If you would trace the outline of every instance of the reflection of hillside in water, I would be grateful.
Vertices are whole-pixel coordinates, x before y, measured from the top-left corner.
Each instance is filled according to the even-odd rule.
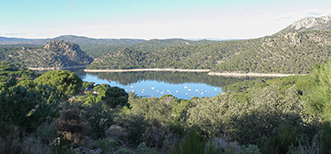
[[[83,71],[85,70],[83,69],[66,69],[64,70],[68,70],[74,73],[79,76],[84,75],[87,73]],[[47,72],[52,70],[35,70],[37,73],[42,74],[46,73]]]
[[[103,72],[101,73],[87,73],[89,74],[98,76],[98,78],[103,79],[109,81],[115,81],[123,85],[129,85],[140,81],[153,80],[162,82],[175,84],[188,83],[203,83],[212,86],[222,87],[227,85],[246,80],[255,79],[257,78],[251,78],[247,77],[243,78],[232,78],[228,77],[210,76],[206,73],[183,72],[123,72],[119,73],[111,72]]]

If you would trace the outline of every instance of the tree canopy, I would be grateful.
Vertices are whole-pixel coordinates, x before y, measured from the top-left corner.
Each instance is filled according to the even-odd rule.
[[[57,88],[61,93],[62,94],[69,95],[73,95],[78,93],[82,88],[83,81],[82,81],[80,77],[76,75],[76,74],[66,70],[57,70],[55,71],[50,71],[45,73],[37,78],[36,77],[35,83],[40,84],[46,84],[48,85],[57,87]]]

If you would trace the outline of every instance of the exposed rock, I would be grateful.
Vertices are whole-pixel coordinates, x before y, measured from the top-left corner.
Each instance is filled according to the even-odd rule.
[[[52,41],[47,43],[44,47],[40,48],[28,48],[22,47],[22,49],[18,51],[17,52],[17,56],[11,60],[14,62],[24,63],[27,67],[32,68],[47,68],[60,69],[65,67],[80,66],[85,66],[89,64],[94,60],[88,56],[84,51],[82,51],[78,45],[73,43],[61,41]]]
[[[70,60],[78,64],[75,65],[85,65],[90,63],[93,61],[86,53],[82,51],[78,45],[73,43],[68,42],[64,42],[63,40],[61,41],[52,41],[48,43],[43,48],[49,51],[57,52],[57,53],[67,57]]]
[[[295,22],[279,32],[276,34],[282,33],[296,31],[316,30],[327,31],[331,31],[331,17],[327,16],[324,16],[319,18],[311,17],[304,18],[300,20]]]

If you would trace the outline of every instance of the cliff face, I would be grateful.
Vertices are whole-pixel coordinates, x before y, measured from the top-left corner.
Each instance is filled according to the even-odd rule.
[[[40,48],[26,48],[22,47],[22,49],[17,51],[16,54],[12,55],[11,60],[14,62],[22,63],[29,67],[35,68],[39,68],[42,67],[47,68],[51,67],[58,68],[74,66],[87,65],[89,64],[94,60],[88,56],[84,51],[82,51],[78,45],[73,43],[61,41],[52,41],[47,43],[44,47]]]
[[[331,17],[327,16],[325,16],[318,18],[310,17],[304,18],[300,20],[295,22],[282,30],[276,34],[280,33],[284,33],[288,32],[299,31],[316,30],[327,31],[331,31]]]

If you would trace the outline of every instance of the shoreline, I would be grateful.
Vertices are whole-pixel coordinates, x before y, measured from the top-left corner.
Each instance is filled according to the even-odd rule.
[[[80,66],[74,66],[60,67],[52,67],[42,68],[44,67],[35,68],[27,67],[28,69],[35,70],[58,70],[69,69],[82,68],[86,68],[87,65],[82,65]]]
[[[208,73],[208,75],[213,76],[217,76],[236,77],[282,77],[289,76],[302,75],[306,75],[304,74],[289,74],[271,73],[244,73],[228,72],[224,73],[216,72],[210,72],[210,70],[208,69],[182,69],[160,68],[149,68],[147,69],[84,69],[84,72],[134,72],[153,71],[163,71],[182,72],[199,72]]]
[[[237,77],[284,77],[289,76],[302,75],[306,75],[304,74],[286,74],[274,73],[276,74],[272,73],[228,73],[230,72],[225,73],[213,72],[209,72],[208,75],[215,76],[220,76]]]
[[[162,71],[181,72],[193,72],[208,73],[208,75],[212,76],[216,76],[235,77],[281,77],[299,75],[306,75],[304,74],[290,74],[270,73],[244,73],[228,72],[224,73],[216,72],[210,72],[210,70],[208,69],[182,69],[162,68],[144,68],[146,69],[141,68],[139,69],[85,69],[82,71],[87,72],[135,72],[154,71],[158,72]],[[77,66],[59,67],[37,68],[32,68],[28,67],[28,69],[35,70],[58,70],[69,69],[82,68],[86,68],[85,64],[81,66]]]
[[[146,69],[92,69],[94,70],[88,69],[84,69],[84,72],[135,72],[152,71],[164,71],[181,72],[204,72],[206,73],[211,71],[208,69],[180,69],[164,68],[148,68]]]

